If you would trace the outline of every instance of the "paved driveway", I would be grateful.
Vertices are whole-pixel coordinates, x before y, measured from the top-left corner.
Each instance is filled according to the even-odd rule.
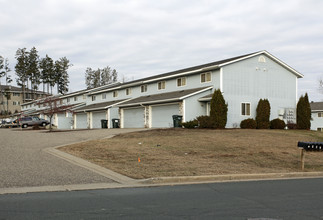
[[[0,129],[0,188],[24,187],[43,186],[51,186],[77,184],[102,183],[109,183],[113,182],[112,180],[97,174],[42,151],[46,148],[94,139],[104,138],[116,134],[134,131],[139,129],[111,129],[89,130],[62,132],[50,132],[28,130],[12,129]]]

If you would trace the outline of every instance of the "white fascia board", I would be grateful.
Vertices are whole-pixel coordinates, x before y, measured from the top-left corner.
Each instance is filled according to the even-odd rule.
[[[203,92],[209,90],[213,88],[213,86],[208,87],[206,88],[193,93],[191,93],[185,96],[178,98],[181,100],[182,100],[195,95]]]
[[[132,103],[119,106],[120,108],[124,108],[130,106],[142,105],[160,103],[164,103],[177,101],[181,100],[178,98],[174,98],[172,99],[167,99],[159,100],[144,102]]]
[[[89,92],[94,91],[95,92],[97,90],[103,91],[99,89],[101,89],[105,87],[109,87],[109,89],[111,85],[111,87],[122,84],[121,82],[116,82],[114,83],[110,83],[112,84],[105,85],[98,87],[86,90],[86,92]]]
[[[274,56],[265,50],[264,50],[257,53],[252,54],[248,56],[244,57],[234,60],[224,63],[219,65],[219,67],[222,67],[236,62],[251,58],[252,57],[257,56],[261,54],[265,54],[266,55],[277,62],[278,63],[283,66],[287,69],[291,71],[293,73],[299,78],[303,78],[304,76],[304,75],[300,73],[291,67]]]
[[[94,95],[110,91],[117,90],[123,87],[121,86],[117,86],[119,87],[115,87],[107,89],[97,91],[93,92],[90,92],[86,94],[88,95],[91,96],[89,95]]]
[[[195,70],[185,72],[171,75],[162,77],[158,77],[153,79],[143,81],[143,83],[149,83],[151,82],[163,80],[177,77],[191,74],[201,72],[208,71],[216,69],[217,69],[220,67],[217,65],[213,66],[207,67],[206,68],[202,68]]]

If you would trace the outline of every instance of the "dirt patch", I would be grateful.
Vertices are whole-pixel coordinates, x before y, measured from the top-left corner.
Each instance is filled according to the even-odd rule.
[[[179,129],[159,129],[125,134],[121,134],[110,139],[97,140],[63,147],[59,149],[99,165],[115,171],[133,178],[143,178],[167,176],[187,176],[202,175],[235,174],[267,173],[276,172],[294,172],[300,171],[300,151],[297,146],[297,141],[323,141],[323,133],[309,131],[287,130],[246,130],[242,129],[220,130],[194,129],[195,130]],[[322,153],[306,153],[306,171],[323,171],[323,157]]]

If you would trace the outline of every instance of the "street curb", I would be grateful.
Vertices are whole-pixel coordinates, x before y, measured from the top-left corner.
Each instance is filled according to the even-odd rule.
[[[159,177],[140,180],[139,179],[138,183],[145,184],[163,184],[188,183],[201,182],[199,183],[208,182],[217,182],[240,181],[250,181],[254,180],[285,179],[310,178],[318,178],[323,177],[323,172],[293,172],[291,173],[276,173],[254,174],[236,174],[220,175],[198,176],[190,176],[168,177]]]

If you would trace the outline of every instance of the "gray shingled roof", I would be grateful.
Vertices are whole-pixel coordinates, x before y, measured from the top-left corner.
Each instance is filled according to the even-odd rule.
[[[79,108],[75,109],[75,112],[80,112],[94,110],[103,110],[107,108],[112,105],[114,105],[121,102],[127,100],[125,99],[121,100],[116,100],[107,102],[99,103],[83,106]]]
[[[202,87],[204,88],[199,88],[184,90],[177,91],[165,93],[162,93],[153,95],[143,96],[133,99],[130,100],[120,104],[119,107],[132,106],[143,104],[159,103],[172,102],[178,101],[183,97],[187,96],[200,91],[207,89],[207,88],[212,89],[212,87]]]
[[[310,103],[311,110],[314,111],[323,111],[323,102],[314,102]]]

